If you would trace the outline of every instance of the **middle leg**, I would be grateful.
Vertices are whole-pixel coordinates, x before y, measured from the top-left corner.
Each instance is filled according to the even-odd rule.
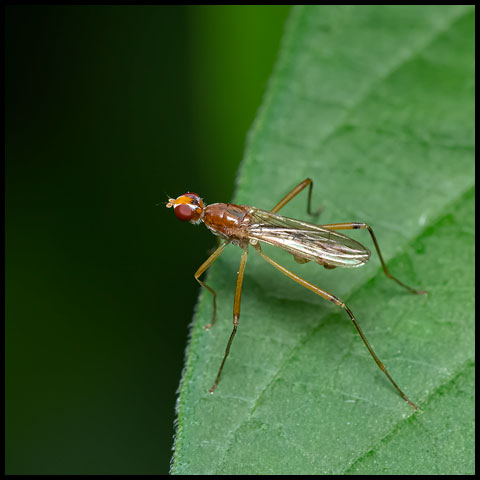
[[[414,294],[427,294],[426,290],[417,290],[412,288],[408,286],[402,282],[397,278],[391,274],[386,265],[382,255],[375,235],[372,228],[365,223],[355,222],[349,222],[347,223],[341,223],[333,224],[321,225],[321,227],[326,228],[330,230],[337,230],[360,229],[367,229],[370,234],[381,263],[384,272],[387,277],[393,280],[398,284]]]
[[[239,269],[237,277],[236,287],[235,291],[233,313],[233,329],[228,342],[223,359],[216,378],[214,383],[209,390],[210,393],[212,393],[218,384],[220,380],[221,374],[226,360],[229,354],[230,348],[236,333],[239,322],[241,293],[243,282],[244,273],[248,254],[248,245],[244,250],[242,255]]]

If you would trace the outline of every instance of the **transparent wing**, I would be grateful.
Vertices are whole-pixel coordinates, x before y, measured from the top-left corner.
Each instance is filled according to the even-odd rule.
[[[253,207],[248,207],[253,221],[249,228],[249,237],[285,250],[299,259],[311,260],[323,265],[345,267],[355,267],[363,265],[369,260],[370,252],[366,247],[347,236],[321,226],[282,216]]]

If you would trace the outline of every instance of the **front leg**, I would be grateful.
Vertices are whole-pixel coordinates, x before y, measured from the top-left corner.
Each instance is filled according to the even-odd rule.
[[[212,319],[209,324],[205,325],[205,329],[209,329],[215,322],[216,314],[216,292],[210,287],[200,280],[199,278],[214,262],[222,253],[227,243],[221,243],[218,247],[198,269],[195,273],[194,276],[198,283],[203,287],[207,289],[212,293],[213,297],[213,310]]]

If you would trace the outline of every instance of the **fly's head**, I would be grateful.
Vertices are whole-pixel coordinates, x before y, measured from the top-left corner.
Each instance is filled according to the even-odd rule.
[[[197,193],[188,192],[174,199],[170,198],[167,204],[167,208],[174,208],[174,212],[177,218],[182,221],[189,221],[190,223],[199,224],[202,218],[205,206],[203,201]]]

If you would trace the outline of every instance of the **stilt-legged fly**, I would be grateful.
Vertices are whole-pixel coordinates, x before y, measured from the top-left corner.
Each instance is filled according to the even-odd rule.
[[[261,243],[272,245],[291,253],[298,264],[313,261],[329,269],[337,267],[357,267],[366,264],[370,257],[370,251],[358,242],[337,231],[355,229],[365,229],[369,232],[386,276],[413,294],[425,294],[425,291],[416,290],[406,285],[390,273],[383,259],[379,246],[372,228],[365,223],[354,222],[319,225],[281,216],[276,213],[305,188],[309,185],[307,211],[311,216],[311,195],[313,184],[311,179],[307,178],[292,190],[270,211],[261,210],[253,206],[218,203],[206,205],[198,194],[189,192],[168,201],[166,206],[174,209],[175,214],[180,220],[198,224],[202,222],[216,235],[221,239],[220,245],[208,259],[199,267],[194,276],[200,285],[210,291],[213,296],[213,311],[211,323],[205,327],[209,328],[214,324],[216,313],[216,292],[199,278],[221,254],[227,244],[231,243],[243,249],[235,290],[233,312],[233,330],[228,341],[223,359],[214,383],[209,391],[213,392],[218,383],[239,323],[241,292],[249,245],[253,246],[262,258],[288,277],[320,296],[344,309],[349,316],[374,360],[406,402],[416,410],[418,406],[408,398],[398,386],[373,350],[352,312],[344,302],[332,294],[307,281],[288,270],[262,252]]]

